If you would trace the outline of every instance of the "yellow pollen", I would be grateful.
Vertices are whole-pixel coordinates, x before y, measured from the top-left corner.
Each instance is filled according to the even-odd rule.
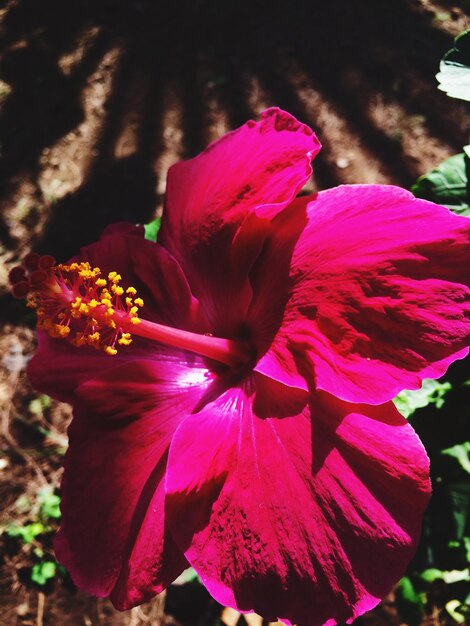
[[[108,278],[111,282],[115,284],[119,283],[122,278],[121,275],[116,272],[113,271],[108,274]]]
[[[86,343],[91,346],[97,349],[99,349],[100,345],[99,346],[100,338],[100,333],[96,331],[96,332],[89,334],[85,339]]]
[[[63,325],[59,324],[55,324],[55,330],[57,333],[59,337],[65,337],[69,335],[70,333],[70,327]]]
[[[132,344],[131,334],[129,333],[123,333],[121,337],[118,341],[119,344],[122,345],[130,345],[131,342]]]
[[[113,284],[111,288],[114,293],[119,296],[123,295],[124,294],[124,290],[122,287],[115,284]]]
[[[101,277],[102,272],[99,267],[93,267],[87,262],[73,262],[68,265],[60,264],[44,270],[47,274],[46,278],[34,289],[27,294],[27,306],[36,309],[38,327],[46,331],[54,338],[64,338],[76,347],[89,346],[102,351],[111,356],[116,355],[118,346],[129,346],[132,342],[131,332],[127,332],[131,325],[139,324],[138,311],[143,305],[143,299],[136,297],[138,291],[132,286],[126,287],[119,284],[123,277],[113,270],[107,274],[107,279]]]

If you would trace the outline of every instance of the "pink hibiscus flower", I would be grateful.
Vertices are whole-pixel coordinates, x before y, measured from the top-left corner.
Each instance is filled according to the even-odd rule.
[[[470,222],[398,188],[385,186],[343,186],[308,197],[295,198],[311,173],[310,162],[321,146],[311,130],[280,109],[271,109],[219,140],[194,159],[174,165],[169,174],[166,206],[157,244],[144,239],[142,229],[122,225],[109,229],[98,243],[85,247],[69,266],[53,266],[52,258],[33,255],[11,277],[17,297],[28,293],[40,320],[39,347],[28,371],[35,387],[74,406],[63,484],[62,526],[56,541],[57,554],[78,586],[97,596],[108,596],[120,610],[132,607],[164,589],[190,562],[211,594],[223,605],[306,626],[350,620],[373,607],[403,573],[415,549],[430,488],[427,455],[414,432],[389,401],[402,389],[419,387],[423,377],[440,377],[451,362],[466,355],[470,332],[469,306]]]

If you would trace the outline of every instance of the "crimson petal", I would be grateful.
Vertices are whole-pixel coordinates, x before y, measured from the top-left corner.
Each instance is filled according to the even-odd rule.
[[[275,220],[272,237],[263,257],[263,271],[258,271],[254,292],[258,298],[252,305],[252,323],[255,327],[272,326],[272,315],[279,298],[264,276],[275,276],[284,269],[283,250],[288,244],[292,249],[292,222],[307,220],[307,224],[295,242],[290,265],[288,298],[280,328],[274,340],[256,366],[256,370],[287,384],[302,387],[303,376],[317,387],[348,401],[378,404],[389,400],[402,390],[419,388],[423,378],[437,378],[444,374],[449,364],[467,354],[470,334],[470,297],[468,268],[470,264],[470,222],[437,205],[413,197],[409,192],[391,186],[360,185],[340,187],[320,193],[313,199],[300,199]]]
[[[167,187],[166,206],[158,239],[175,257],[182,266],[193,293],[201,302],[213,332],[224,334],[234,332],[226,318],[229,311],[232,318],[241,318],[250,296],[247,273],[255,261],[269,229],[269,220],[291,202],[311,174],[310,162],[319,151],[321,145],[312,130],[287,113],[276,108],[263,111],[259,122],[250,121],[238,129],[225,135],[193,159],[175,164],[169,171]],[[243,267],[236,263],[235,257],[243,260]]]
[[[66,456],[64,480],[62,486],[62,524],[55,545],[59,560],[64,564],[79,587],[97,596],[110,596],[117,608],[125,609],[149,599],[168,585],[187,566],[187,562],[166,529],[163,484],[169,443],[174,431],[187,414],[191,412],[211,380],[205,369],[196,358],[189,362],[184,361],[185,356],[175,354],[157,362],[143,361],[129,362],[83,384],[78,388],[73,421],[69,430],[70,446]]]
[[[268,619],[279,618],[288,623],[316,626],[352,619],[373,607],[402,574],[415,549],[418,540],[422,513],[429,496],[428,463],[426,453],[412,429],[390,403],[379,407],[347,404],[324,393],[315,396],[311,410],[284,419],[257,417],[252,408],[252,390],[248,384],[241,389],[232,389],[198,414],[190,415],[179,427],[171,443],[166,481],[168,523],[176,541],[211,593],[219,602],[245,612],[255,611]]]

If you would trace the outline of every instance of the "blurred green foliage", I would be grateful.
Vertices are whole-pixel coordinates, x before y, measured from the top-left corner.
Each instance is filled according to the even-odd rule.
[[[411,391],[406,389],[395,397],[394,401],[395,405],[399,411],[404,417],[408,418],[419,408],[423,408],[432,403],[436,408],[440,408],[444,405],[445,399],[445,395],[452,387],[449,382],[440,382],[435,380],[427,379],[423,381],[421,389]]]
[[[468,358],[454,364],[447,373],[445,382],[424,381],[421,391],[405,391],[395,399],[396,406],[410,421],[420,436],[430,457],[433,494],[429,508],[424,519],[422,537],[418,552],[405,577],[401,580],[397,592],[397,603],[403,620],[412,626],[422,623],[424,614],[436,595],[444,596],[447,616],[459,625],[470,621],[470,449],[469,432],[470,410],[470,363]],[[457,214],[470,217],[470,146],[466,145],[461,153],[446,160],[433,170],[418,179],[411,190],[416,196],[444,205]],[[470,100],[470,30],[456,38],[454,47],[443,58],[437,78],[440,82],[440,88],[450,96]]]
[[[444,161],[437,167],[430,172],[420,177],[412,187],[412,191],[415,196],[446,206],[454,212],[461,215],[470,216],[470,146],[466,145],[462,153],[455,155]]]
[[[57,522],[60,518],[60,497],[51,485],[45,485],[38,490],[33,498],[23,495],[16,501],[16,511],[22,522],[17,521],[8,523],[2,530],[9,538],[20,542],[18,553],[18,558],[29,564],[24,568],[28,571],[30,580],[37,585],[43,587],[53,580],[58,573],[65,574],[65,570],[55,560],[52,548],[52,537],[57,529]]]

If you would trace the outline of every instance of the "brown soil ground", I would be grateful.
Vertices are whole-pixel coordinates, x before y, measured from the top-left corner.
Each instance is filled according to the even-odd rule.
[[[194,155],[211,141],[273,104],[288,110],[315,129],[324,146],[307,190],[345,183],[394,183],[408,188],[414,180],[468,143],[468,103],[451,99],[437,89],[435,77],[440,59],[458,33],[470,27],[469,0],[333,0],[329,2],[264,0],[187,1],[117,0],[12,0],[0,2],[0,437],[1,523],[22,519],[15,502],[24,494],[32,498],[42,484],[59,485],[61,455],[65,446],[69,409],[57,403],[39,410],[31,402],[37,397],[25,378],[24,368],[34,349],[33,319],[9,296],[6,280],[9,269],[31,249],[52,254],[61,261],[73,255],[80,246],[96,239],[103,227],[116,221],[146,222],[161,208],[167,170],[176,160]],[[0,564],[0,626],[137,626],[148,624],[213,625],[221,610],[198,585],[171,587],[166,598],[127,613],[116,613],[107,601],[91,599],[58,580],[43,592],[26,580],[23,574],[31,554],[5,544]],[[401,624],[392,597],[360,622],[368,626]],[[439,607],[429,607],[427,624],[444,624]]]

